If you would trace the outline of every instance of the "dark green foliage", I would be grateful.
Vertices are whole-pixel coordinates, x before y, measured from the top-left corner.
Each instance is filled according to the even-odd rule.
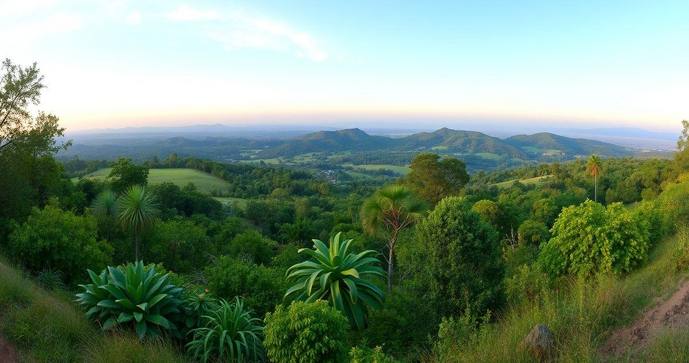
[[[518,231],[519,245],[532,245],[539,246],[540,244],[548,241],[550,237],[549,231],[547,227],[544,223],[532,220],[526,220],[519,226]]]
[[[168,282],[168,275],[162,275],[156,272],[154,266],[144,267],[143,262],[139,261],[135,264],[128,264],[124,266],[109,267],[98,275],[89,269],[89,273],[92,283],[80,286],[86,291],[77,295],[77,301],[84,309],[88,309],[86,316],[99,322],[105,331],[119,325],[130,327],[135,330],[140,339],[158,337],[168,334],[181,337],[175,322],[180,319],[182,299],[182,289]]]
[[[207,268],[204,274],[208,282],[209,290],[218,298],[231,299],[237,296],[244,298],[247,306],[256,312],[261,317],[268,311],[272,311],[277,304],[281,302],[287,286],[284,280],[284,272],[271,268],[245,261],[241,261],[227,256],[222,256],[215,265]]]
[[[380,266],[380,262],[376,257],[379,253],[369,250],[357,254],[347,251],[352,240],[340,241],[342,233],[338,233],[335,237],[331,238],[329,246],[318,240],[314,240],[314,249],[300,249],[299,252],[312,256],[311,260],[292,266],[287,272],[287,280],[294,284],[285,295],[285,299],[294,299],[310,303],[319,300],[327,300],[331,305],[345,314],[353,328],[361,330],[365,328],[367,324],[369,307],[379,309],[383,307],[384,293],[373,283],[365,278],[380,277],[385,275]]]
[[[418,195],[430,204],[436,204],[442,199],[449,196],[457,195],[470,178],[466,171],[466,165],[461,161],[455,158],[448,157],[441,160],[437,154],[429,153],[423,153],[414,157],[410,166],[411,172],[403,179],[403,183],[418,193]]]
[[[120,158],[115,162],[111,163],[112,170],[108,176],[111,185],[114,191],[118,193],[121,193],[135,185],[146,186],[148,180],[149,168],[144,165],[138,165],[132,164],[132,160],[127,158]]]
[[[618,275],[630,271],[644,261],[648,253],[649,243],[648,223],[634,218],[619,202],[607,207],[589,200],[580,205],[565,208],[556,222],[552,230],[553,237],[545,244],[539,257],[539,261],[544,271],[555,276],[573,274],[588,278],[600,273]]]
[[[257,264],[269,264],[274,254],[273,250],[276,248],[276,243],[263,236],[255,230],[250,230],[239,234],[233,238],[225,249],[224,252],[230,256],[242,259],[247,259]]]
[[[203,316],[208,315],[217,308],[217,300],[208,294],[209,290],[205,290],[200,292],[194,292],[187,290],[186,296],[183,300],[182,308],[185,315],[182,332],[185,337],[189,332],[189,330],[203,325]]]
[[[504,275],[504,269],[500,261],[500,250],[497,233],[488,223],[484,222],[479,214],[470,210],[470,204],[462,198],[446,198],[438,204],[433,212],[418,224],[417,228],[420,247],[420,259],[415,263],[416,277],[425,292],[425,298],[436,312],[438,320],[441,316],[461,315],[468,306],[473,314],[483,314],[486,310],[500,306],[503,299],[502,279]]]
[[[141,255],[144,260],[156,263],[162,263],[165,268],[178,273],[188,273],[197,270],[203,270],[209,261],[209,257],[215,253],[214,248],[204,228],[190,221],[184,221],[180,219],[157,223],[143,237],[143,246]]]
[[[214,219],[220,218],[222,213],[222,204],[211,197],[200,193],[192,188],[185,188],[183,189],[176,185],[171,183],[164,183],[151,186],[150,190],[156,198],[165,217],[170,218],[178,215],[187,217],[191,217],[195,214],[202,214]]]
[[[353,347],[350,351],[349,356],[351,359],[351,363],[391,363],[395,360],[390,356],[385,354],[381,346],[376,346],[375,348],[359,347]]]
[[[203,362],[212,361],[236,361],[241,362],[246,361],[257,362],[265,360],[262,343],[263,329],[262,320],[251,316],[252,311],[246,310],[241,300],[237,297],[231,304],[223,300],[213,311],[202,317],[205,322],[203,326],[192,330],[193,338],[186,346],[188,350],[195,357]]]
[[[267,314],[265,320],[266,324],[264,345],[266,350],[267,356],[270,361],[285,363],[337,363],[346,361],[348,349],[347,338],[348,323],[346,318],[338,311],[331,307],[324,301],[317,301],[313,303],[294,302],[287,308],[279,304],[274,313]]]
[[[71,212],[66,212],[53,205],[48,205],[42,211],[35,207],[32,213],[24,224],[16,227],[9,237],[6,252],[11,259],[30,271],[37,272],[49,269],[62,272],[65,282],[69,283],[85,275],[85,269],[100,269],[107,265],[113,252],[112,248],[106,241],[97,241],[97,226],[95,218],[88,215],[84,216],[78,216]]]

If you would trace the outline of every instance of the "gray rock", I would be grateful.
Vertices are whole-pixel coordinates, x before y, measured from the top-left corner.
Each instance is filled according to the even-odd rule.
[[[537,324],[521,342],[521,348],[530,351],[533,356],[541,362],[549,362],[554,360],[555,352],[555,343],[554,338],[549,328],[543,324]]]

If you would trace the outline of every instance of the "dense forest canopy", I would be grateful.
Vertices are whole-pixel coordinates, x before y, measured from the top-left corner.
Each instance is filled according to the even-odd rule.
[[[44,80],[36,65],[23,67],[4,61],[0,90],[0,242],[3,263],[14,264],[48,289],[78,293],[78,304],[94,326],[133,333],[145,343],[162,339],[179,359],[202,360],[339,361],[449,361],[476,360],[480,339],[518,312],[537,307],[548,310],[552,295],[579,287],[587,292],[606,278],[621,279],[645,265],[660,243],[681,230],[689,219],[689,140],[687,120],[674,159],[637,158],[612,145],[541,134],[503,139],[447,129],[396,139],[371,136],[359,130],[316,133],[261,150],[259,156],[270,157],[360,149],[362,153],[335,156],[327,162],[340,165],[358,158],[375,158],[385,164],[409,163],[409,174],[381,174],[359,180],[337,171],[260,163],[225,162],[171,153],[165,158],[152,155],[134,159],[119,155],[99,160],[56,160],[55,154],[71,145],[56,141],[65,133],[56,115],[30,112],[29,105],[38,105]],[[513,158],[533,159],[535,150],[555,149],[584,158],[544,156],[527,165],[494,172],[466,170],[473,153],[501,153]],[[193,182],[182,186],[170,182],[150,183],[151,174],[163,169],[193,169],[224,181],[224,187],[203,193]],[[78,360],[77,348],[51,353],[56,360]],[[30,300],[18,305],[0,296],[0,308],[32,306]],[[673,255],[679,261],[689,261],[686,248]],[[111,168],[103,179],[88,176],[104,168]],[[39,350],[35,342],[26,342],[27,349]],[[453,157],[437,150],[457,151]],[[318,339],[305,332],[312,328]]]

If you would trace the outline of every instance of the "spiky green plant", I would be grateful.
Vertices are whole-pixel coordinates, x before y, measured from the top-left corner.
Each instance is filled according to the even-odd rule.
[[[111,238],[111,223],[112,219],[116,216],[117,212],[117,194],[109,190],[105,190],[98,195],[93,201],[91,206],[91,210],[94,215],[107,219],[107,224],[108,242]]]
[[[314,259],[294,265],[287,270],[287,281],[296,283],[285,293],[285,298],[291,298],[302,301],[313,302],[320,299],[329,301],[330,305],[344,313],[353,328],[360,329],[365,328],[368,318],[368,307],[377,308],[382,308],[384,297],[383,291],[370,281],[364,278],[386,275],[380,266],[380,261],[375,257],[378,253],[372,250],[368,250],[358,254],[347,252],[352,239],[340,242],[341,232],[331,239],[329,247],[319,240],[314,240],[314,249],[300,249],[299,253],[306,253]]]
[[[203,325],[202,323],[203,317],[210,314],[210,312],[216,309],[218,305],[216,299],[208,295],[208,290],[203,290],[205,291],[194,293],[189,293],[183,301],[183,307],[185,315],[185,322],[183,330],[184,335],[190,332],[189,330]]]
[[[61,271],[57,270],[50,269],[46,269],[38,273],[37,278],[41,286],[47,290],[61,289],[65,288],[64,279],[64,275]]]
[[[251,311],[245,309],[243,303],[238,297],[232,303],[222,300],[216,309],[202,318],[206,321],[204,326],[192,330],[194,339],[187,344],[188,351],[203,362],[211,361],[251,361],[256,362],[265,360],[262,338],[264,330],[261,319],[252,316]]]
[[[109,267],[98,275],[88,270],[92,284],[80,285],[85,291],[77,295],[77,302],[88,310],[85,316],[99,321],[105,331],[117,325],[133,326],[140,339],[158,337],[166,333],[170,333],[174,336],[180,337],[176,325],[171,321],[177,318],[181,312],[181,303],[182,289],[168,282],[168,275],[156,274],[154,266],[144,267],[143,262],[139,261],[135,264],[130,263],[125,266]]]
[[[118,203],[118,218],[121,224],[126,228],[130,228],[134,231],[135,237],[135,260],[138,261],[139,242],[140,234],[154,223],[160,212],[158,205],[153,194],[149,193],[144,186],[134,185],[125,191],[120,197]]]

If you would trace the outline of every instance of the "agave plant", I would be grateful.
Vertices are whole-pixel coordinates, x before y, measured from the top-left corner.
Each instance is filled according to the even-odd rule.
[[[86,317],[101,321],[104,331],[118,325],[124,325],[133,326],[140,339],[158,337],[167,332],[171,333],[175,336],[180,337],[177,327],[170,319],[175,319],[181,312],[181,303],[182,289],[168,282],[168,275],[156,274],[154,266],[144,267],[142,261],[135,264],[130,263],[125,266],[109,267],[98,275],[92,271],[88,270],[92,283],[85,285],[80,285],[85,291],[77,295],[77,302],[87,310]]]
[[[378,253],[372,250],[368,250],[358,254],[347,252],[352,239],[340,242],[341,233],[330,239],[330,248],[319,240],[314,240],[314,249],[300,249],[298,253],[305,253],[312,257],[312,260],[293,265],[287,272],[287,281],[296,283],[285,293],[285,298],[291,298],[302,301],[313,302],[320,299],[329,301],[330,305],[344,313],[353,328],[360,329],[365,328],[368,318],[368,307],[381,308],[384,300],[384,292],[373,283],[364,278],[368,277],[385,275],[380,266],[380,261],[375,257]]]
[[[262,342],[263,332],[262,319],[252,317],[252,313],[244,308],[243,303],[238,297],[231,304],[222,299],[216,309],[209,314],[202,317],[206,322],[204,326],[192,330],[193,340],[187,344],[188,351],[203,362],[211,361],[251,361],[256,362],[265,360],[264,350]]]

